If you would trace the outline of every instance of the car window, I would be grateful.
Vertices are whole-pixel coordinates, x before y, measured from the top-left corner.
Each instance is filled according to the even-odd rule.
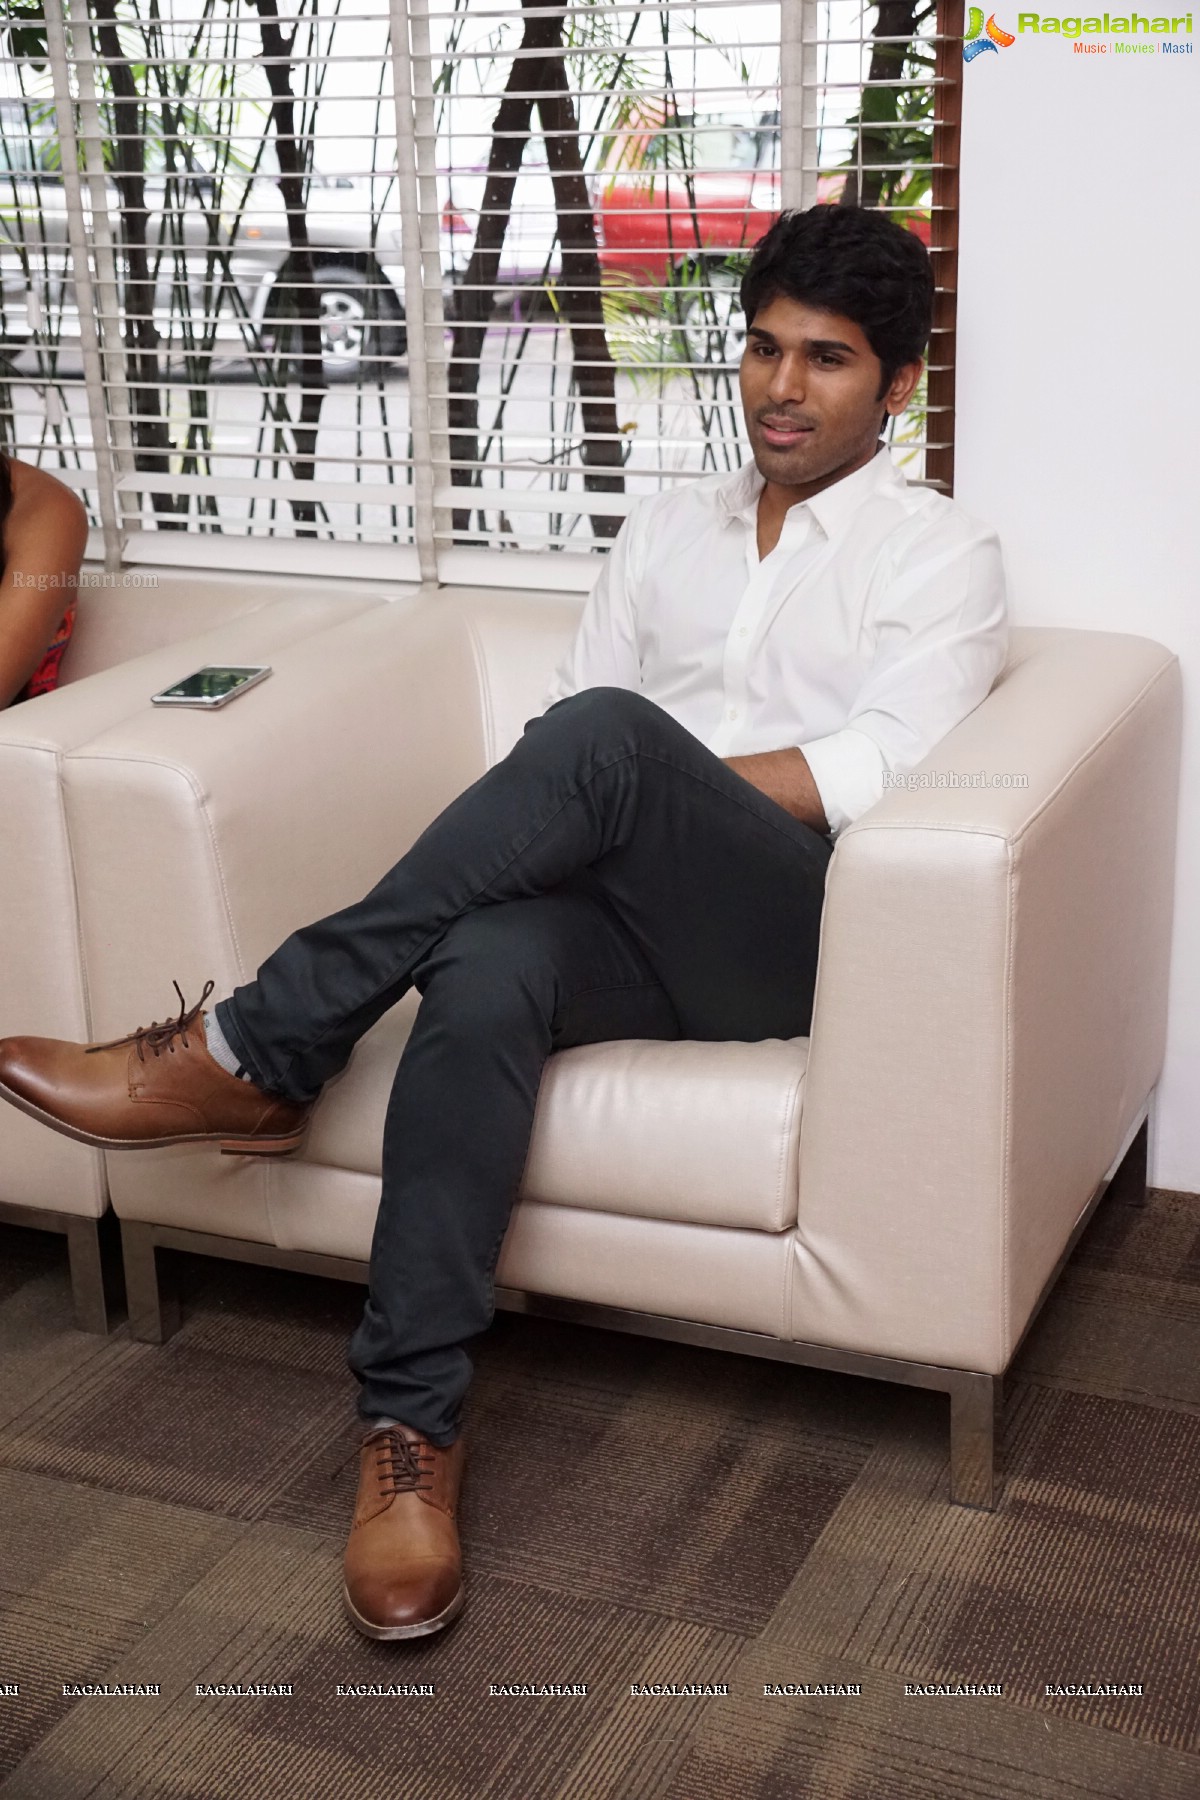
[[[680,119],[678,129],[660,129],[647,138],[644,163],[669,168],[694,168],[700,171],[729,172],[776,167],[778,163],[778,134],[768,115],[753,125],[719,119]]]
[[[699,127],[693,138],[693,154],[695,167],[719,170],[738,170],[752,168],[756,165],[756,134],[751,130],[723,124],[712,124]]]

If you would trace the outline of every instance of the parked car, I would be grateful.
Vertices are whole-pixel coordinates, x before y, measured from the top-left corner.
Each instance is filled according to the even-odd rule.
[[[753,248],[781,213],[778,112],[763,112],[751,121],[701,117],[648,127],[644,133],[624,138],[595,181],[595,198],[602,245],[600,260],[605,271],[649,285],[669,286],[688,260],[726,256]],[[820,174],[815,192],[818,203],[836,203],[844,189],[844,172]],[[910,226],[927,245],[930,234],[928,217],[914,219]]]
[[[781,213],[778,113],[764,111],[746,117],[712,116],[647,123],[645,130],[613,135],[601,167],[589,176],[602,281],[625,291],[634,308],[678,322],[675,359],[724,366],[738,361],[745,338],[739,302],[740,279],[748,254]],[[504,299],[517,311],[530,307],[529,292],[559,277],[554,193],[541,141],[535,138],[525,147],[496,281]],[[486,178],[484,165],[439,171],[442,239],[449,248],[455,277],[461,280],[473,247]],[[843,190],[845,174],[833,173],[818,177],[817,201],[835,203]],[[929,220],[917,217],[910,227],[928,244]]]
[[[750,252],[780,215],[779,114],[768,110],[749,120],[705,116],[648,127],[645,133],[623,139],[609,166],[594,179],[601,268],[608,280],[662,292],[664,305],[680,323],[681,351],[689,362],[727,364],[739,361],[745,337],[739,297],[741,275]],[[818,203],[836,203],[844,189],[844,173],[819,174],[815,194]],[[910,227],[928,245],[929,219],[911,220]]]
[[[235,172],[219,189],[211,172],[191,170],[169,175],[160,166],[146,175],[147,243],[155,286],[153,316],[161,334],[179,345],[178,249],[182,250],[189,291],[188,315],[202,332],[205,312],[216,315],[216,356],[223,361],[244,360],[257,344],[274,355],[298,356],[301,293],[277,173],[269,170],[248,182]],[[311,175],[306,210],[325,376],[333,381],[393,367],[407,353],[399,222],[394,180],[357,182],[348,176]],[[52,319],[59,319],[64,341],[79,339],[64,189],[55,141],[49,131],[30,136],[21,102],[5,97],[0,102],[4,157],[0,165],[0,278],[4,348],[11,359]],[[105,185],[108,218],[116,224],[120,213],[120,189],[109,179]],[[84,183],[84,213],[90,231],[90,188]],[[128,274],[119,257],[118,280]]]
[[[683,130],[664,125],[620,141],[609,165],[594,178],[595,202],[601,241],[600,263],[606,274],[645,286],[671,288],[688,265],[706,260],[718,263],[753,246],[779,214],[778,128],[769,118],[751,123],[714,119],[680,120]],[[837,182],[825,177],[823,199]]]
[[[698,256],[720,259],[755,242],[779,211],[778,137],[767,122],[737,123],[716,119],[679,122],[694,129],[684,135],[663,125],[612,137],[603,166],[588,174],[602,272],[616,280],[649,288],[670,286],[680,271]],[[558,273],[555,196],[543,144],[535,135],[525,146],[501,253],[497,285],[505,290],[540,284]],[[440,168],[441,226],[456,276],[461,278],[473,249],[487,177],[485,164]],[[681,167],[685,144],[693,167]]]

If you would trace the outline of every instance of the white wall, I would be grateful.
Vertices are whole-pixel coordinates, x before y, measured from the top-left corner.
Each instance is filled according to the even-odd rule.
[[[1062,38],[1019,35],[1013,47],[978,57],[965,68],[958,359],[957,497],[1000,531],[1008,568],[1014,621],[1131,631],[1155,638],[1180,654],[1185,686],[1184,760],[1168,1053],[1152,1124],[1150,1181],[1164,1187],[1200,1192],[1200,725],[1195,704],[1200,685],[1200,253],[1200,181],[1195,132],[1200,115],[1200,55],[1123,55],[1079,55]],[[1137,843],[1113,846],[1114,856],[1137,854]],[[998,21],[1015,32],[1016,13]]]

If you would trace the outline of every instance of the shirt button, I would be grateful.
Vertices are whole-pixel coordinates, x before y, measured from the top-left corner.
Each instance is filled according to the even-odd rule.
[[[735,721],[739,716],[739,709],[735,707],[728,708],[727,716],[730,721]]]
[[[745,638],[748,634],[748,628],[743,627],[738,629],[736,634],[738,638]]]

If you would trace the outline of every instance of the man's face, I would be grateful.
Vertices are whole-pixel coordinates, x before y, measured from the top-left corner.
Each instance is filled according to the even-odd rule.
[[[815,488],[867,462],[875,452],[882,412],[901,413],[919,380],[921,362],[900,369],[885,395],[880,397],[881,365],[861,328],[846,318],[779,295],[758,310],[749,329],[740,368],[740,390],[750,442],[756,465],[766,481],[787,488]]]

